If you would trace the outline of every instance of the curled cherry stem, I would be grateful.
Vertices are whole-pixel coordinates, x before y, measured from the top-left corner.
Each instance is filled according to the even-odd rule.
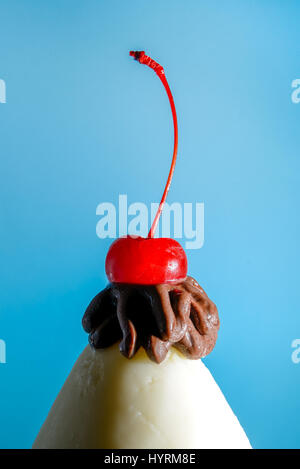
[[[130,56],[133,56],[139,62],[148,66],[154,70],[160,79],[167,93],[169,100],[171,108],[173,120],[174,128],[174,140],[173,155],[170,169],[168,177],[162,197],[156,214],[147,238],[153,238],[167,197],[170,187],[175,167],[177,157],[178,143],[178,128],[176,111],[173,97],[165,75],[163,67],[146,55],[144,51],[130,51]]]

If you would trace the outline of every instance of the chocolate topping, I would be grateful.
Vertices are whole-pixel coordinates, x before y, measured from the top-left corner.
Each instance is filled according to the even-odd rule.
[[[120,351],[126,358],[131,358],[142,345],[150,359],[158,363],[164,360],[168,351],[172,345],[178,349],[190,359],[196,359],[203,358],[211,352],[216,342],[219,325],[219,320],[217,308],[197,282],[190,276],[184,281],[175,285],[168,284],[152,285],[110,284],[93,299],[85,312],[82,322],[84,330],[89,334],[89,343],[95,348],[105,348],[120,341]]]

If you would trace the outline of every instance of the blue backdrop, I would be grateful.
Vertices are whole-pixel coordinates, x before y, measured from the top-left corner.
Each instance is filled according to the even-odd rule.
[[[296,1],[264,0],[232,1],[115,1],[72,0],[46,2],[7,0],[0,3],[0,78],[6,82],[6,104],[0,104],[0,213],[1,287],[0,338],[6,342],[6,364],[0,364],[0,448],[30,447],[38,430],[74,361],[87,342],[87,337],[81,328],[81,317],[88,302],[105,284],[104,259],[111,240],[100,240],[96,235],[96,206],[103,201],[117,202],[118,194],[128,194],[128,201],[158,202],[169,166],[172,142],[172,125],[167,99],[159,81],[153,72],[133,62],[128,55],[129,49],[143,49],[164,66],[175,98],[179,119],[179,158],[168,202],[205,202],[205,244],[200,250],[188,251],[190,273],[198,279],[219,308],[222,325],[216,348],[205,361],[241,422],[255,448],[300,448],[299,411],[300,364],[292,363],[292,341],[300,336],[299,301],[299,131],[300,105],[291,101],[291,82],[300,76],[299,45],[300,4]]]

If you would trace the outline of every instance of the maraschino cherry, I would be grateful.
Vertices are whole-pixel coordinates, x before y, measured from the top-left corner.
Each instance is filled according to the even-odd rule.
[[[154,70],[162,82],[168,95],[172,113],[174,126],[174,144],[172,161],[170,170],[162,198],[157,212],[147,238],[129,235],[118,239],[113,242],[106,257],[105,268],[108,280],[113,283],[141,284],[148,285],[167,283],[178,283],[186,279],[187,273],[187,259],[183,248],[176,240],[169,238],[154,238],[155,233],[159,220],[170,186],[176,163],[178,143],[178,131],[176,111],[174,101],[162,66],[146,55],[144,51],[130,52],[130,55],[134,57],[139,62],[148,66]]]

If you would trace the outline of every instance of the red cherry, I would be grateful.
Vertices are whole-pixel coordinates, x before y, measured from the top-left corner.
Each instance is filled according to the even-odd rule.
[[[168,283],[178,283],[184,280],[187,275],[187,260],[185,252],[181,245],[176,240],[169,238],[145,238],[133,236],[125,236],[114,241],[110,247],[106,258],[105,267],[106,272],[109,282],[118,283],[142,284],[146,285]]]
[[[169,238],[154,238],[155,233],[159,220],[170,186],[176,163],[178,143],[178,131],[176,111],[173,97],[166,79],[163,67],[148,56],[142,51],[130,52],[130,55],[134,57],[137,61],[150,67],[155,71],[164,86],[168,96],[172,112],[174,128],[174,141],[173,154],[171,166],[166,184],[159,207],[147,238],[132,236],[128,236],[117,239],[111,246],[107,254],[105,266],[107,276],[110,282],[117,283],[130,283],[148,285],[152,284],[171,283],[178,283],[184,280],[187,275],[187,260],[185,252],[178,242]]]

